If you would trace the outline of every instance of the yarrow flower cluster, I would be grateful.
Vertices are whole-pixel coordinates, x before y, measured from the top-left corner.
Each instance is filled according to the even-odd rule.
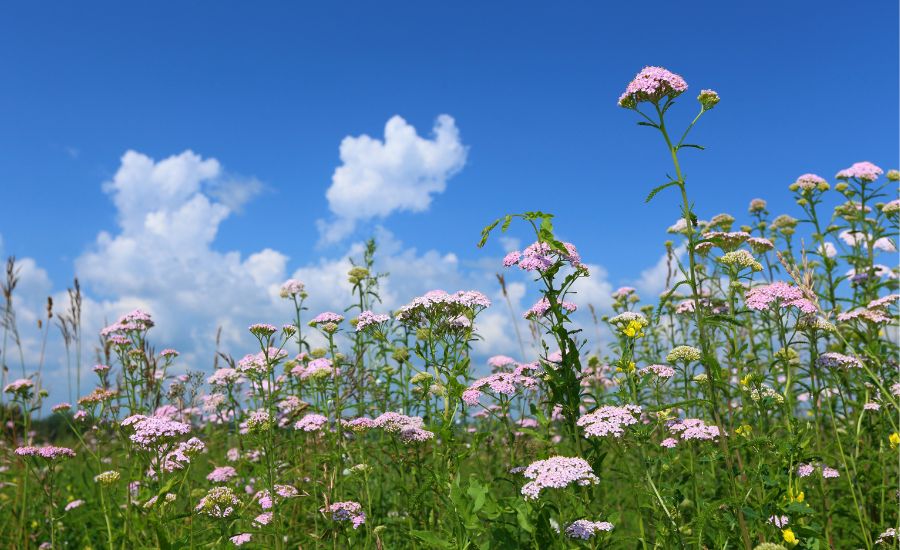
[[[610,532],[614,527],[610,522],[596,522],[583,519],[579,519],[568,525],[565,530],[566,535],[570,538],[582,540],[588,540],[594,536],[598,532]]]
[[[120,317],[117,322],[102,329],[100,333],[102,337],[110,337],[114,335],[122,335],[133,332],[140,332],[151,329],[154,325],[149,313],[139,309],[133,311]]]
[[[574,245],[566,242],[562,244],[566,252],[555,250],[549,243],[539,241],[530,245],[520,252],[514,251],[507,254],[503,260],[504,267],[510,267],[514,265],[525,271],[536,271],[543,272],[559,261],[569,264],[574,269],[584,269],[579,253]]]
[[[8,384],[4,388],[4,393],[19,395],[25,397],[29,396],[35,384],[29,379],[18,379]]]
[[[536,386],[537,382],[536,378],[523,374],[529,371],[539,372],[540,368],[536,363],[518,365],[513,372],[500,372],[476,380],[463,392],[462,397],[463,401],[470,406],[477,405],[485,387],[490,388],[494,393],[507,396],[511,396],[524,389],[530,389]]]
[[[777,281],[770,284],[753,287],[745,293],[745,304],[750,309],[758,311],[768,311],[773,303],[779,304],[782,308],[795,307],[808,314],[814,313],[819,309],[804,294],[800,288],[781,281]]]
[[[299,431],[312,432],[320,431],[327,424],[328,420],[325,416],[319,414],[311,413],[306,415],[294,424],[294,428]]]
[[[862,368],[863,366],[861,361],[857,358],[836,352],[827,352],[822,354],[817,358],[816,363],[820,368]]]
[[[225,483],[237,476],[237,471],[232,466],[224,466],[220,467],[216,467],[212,472],[207,475],[207,480],[216,483]]]
[[[51,461],[75,457],[76,453],[71,448],[52,446],[48,445],[43,447],[27,446],[19,447],[15,449],[14,453],[19,456],[39,458]]]
[[[547,314],[551,306],[549,301],[545,296],[536,302],[532,307],[523,314],[524,319],[537,319]],[[571,302],[563,301],[559,303],[559,304],[562,309],[570,313],[577,310],[577,305]]]
[[[356,331],[359,332],[372,325],[378,325],[389,321],[390,317],[385,314],[376,314],[368,310],[360,313],[357,320]]]
[[[318,378],[322,378],[331,375],[334,371],[333,363],[330,359],[322,357],[310,361],[305,368],[301,364],[291,370],[292,374],[298,375],[301,379]]]
[[[280,289],[280,296],[283,298],[291,298],[305,294],[305,286],[303,282],[295,279],[289,279],[283,283]]]
[[[369,429],[381,429],[390,433],[397,433],[404,443],[428,441],[434,437],[434,433],[423,429],[424,422],[420,416],[412,417],[394,412],[386,412],[373,419],[362,417],[343,422],[352,431],[365,431]]]
[[[748,268],[755,272],[762,271],[763,268],[761,263],[755,259],[749,251],[742,249],[728,252],[720,258],[720,262],[724,264],[742,269],[746,269]]]
[[[688,418],[670,423],[669,428],[670,433],[679,436],[684,440],[714,440],[720,436],[720,429],[716,426],[708,426],[702,419],[692,419]]]
[[[356,529],[365,523],[366,519],[366,515],[361,506],[358,502],[350,501],[336,502],[320,510],[324,513],[330,513],[333,521],[351,521],[353,529]]]
[[[325,312],[321,313],[315,317],[309,322],[309,326],[314,327],[320,324],[332,324],[337,325],[341,323],[345,318],[341,315],[333,312]]]
[[[232,489],[226,486],[218,486],[212,488],[208,491],[206,496],[202,497],[195,509],[199,513],[216,518],[226,518],[231,516],[234,511],[234,507],[241,503]]]
[[[791,190],[801,190],[807,192],[815,190],[826,191],[829,187],[826,181],[821,177],[815,174],[808,173],[799,176],[795,182],[790,186]]]
[[[529,500],[533,500],[539,498],[541,491],[548,488],[564,488],[573,483],[583,486],[599,483],[599,479],[594,473],[590,465],[583,458],[573,457],[554,456],[545,460],[538,460],[526,467],[522,473],[525,477],[532,480],[524,485],[521,490],[522,495]]]
[[[674,98],[687,90],[688,86],[682,77],[661,67],[647,66],[639,72],[628,85],[618,101],[619,106],[632,109],[642,102],[657,103],[665,97]]]
[[[828,479],[841,477],[839,471],[824,464],[819,464],[815,465],[808,463],[803,463],[798,466],[796,471],[799,478],[804,478],[809,476],[818,468],[823,478]]]
[[[111,485],[118,481],[121,477],[121,474],[117,471],[111,470],[100,473],[93,477],[95,482],[106,486]]]
[[[240,425],[240,433],[247,434],[261,433],[270,430],[273,426],[273,422],[270,413],[266,410],[260,409],[249,413],[244,421]]]
[[[642,376],[651,373],[660,378],[668,379],[673,377],[676,374],[675,369],[667,365],[655,364],[642,368],[638,370],[638,374]]]
[[[237,370],[243,374],[254,375],[264,375],[272,371],[277,363],[287,357],[287,353],[285,350],[273,347],[269,347],[265,351],[261,351],[254,354],[247,354],[242,359],[237,362]],[[272,325],[268,325],[273,329]]]
[[[433,322],[459,326],[469,324],[471,319],[481,311],[491,305],[491,301],[483,293],[476,291],[461,291],[451,294],[441,290],[432,290],[398,309],[396,315],[398,319],[406,325],[419,326]],[[464,323],[459,317],[465,318]]]
[[[855,163],[851,166],[838,172],[835,178],[844,180],[855,179],[864,182],[872,182],[878,179],[879,176],[883,174],[883,170],[879,167],[870,162],[865,161]]]
[[[584,437],[604,437],[610,435],[617,438],[624,434],[624,426],[636,424],[642,411],[641,406],[627,404],[621,407],[607,405],[601,407],[595,411],[581,416],[577,421],[577,425],[584,428]]]
[[[191,428],[189,424],[155,416],[149,417],[142,415],[132,415],[121,422],[122,426],[131,427],[134,432],[128,439],[145,449],[153,449],[170,442],[174,439],[190,432]]]
[[[681,361],[688,362],[698,361],[701,359],[702,355],[700,350],[691,346],[682,345],[674,348],[667,354],[666,361],[671,362]]]

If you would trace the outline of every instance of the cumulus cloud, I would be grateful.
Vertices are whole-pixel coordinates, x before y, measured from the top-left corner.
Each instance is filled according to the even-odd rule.
[[[358,222],[384,218],[397,211],[421,212],[427,210],[435,194],[442,193],[446,188],[447,180],[462,169],[466,161],[467,149],[462,143],[454,119],[448,115],[440,115],[435,122],[431,139],[419,136],[416,129],[399,116],[394,116],[386,122],[383,140],[366,135],[345,137],[340,145],[340,159],[342,163],[335,171],[326,195],[333,218],[329,220],[318,220],[322,243],[338,243],[353,232]]]
[[[237,178],[226,174],[217,159],[201,157],[190,150],[158,161],[136,151],[128,151],[122,156],[120,165],[112,179],[103,185],[116,207],[119,230],[116,234],[101,231],[93,246],[75,261],[76,271],[95,300],[90,302],[89,316],[94,323],[102,324],[103,319],[115,319],[125,310],[136,305],[149,309],[159,321],[157,335],[169,339],[189,337],[188,345],[207,352],[219,326],[223,327],[223,340],[226,344],[242,341],[244,329],[243,322],[270,311],[277,300],[277,288],[286,275],[288,256],[271,249],[264,249],[244,257],[238,252],[219,252],[212,247],[221,224],[260,188],[259,182],[251,178]]]
[[[642,271],[639,278],[633,282],[640,295],[647,301],[652,302],[656,300],[659,295],[667,289],[666,284],[668,279],[669,289],[684,278],[677,267],[678,260],[682,259],[686,250],[683,244],[673,249],[673,257],[670,261],[668,253],[663,253],[654,265]]]

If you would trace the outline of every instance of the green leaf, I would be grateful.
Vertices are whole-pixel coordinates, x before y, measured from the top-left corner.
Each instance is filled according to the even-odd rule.
[[[498,219],[492,223],[487,226],[483,229],[481,234],[481,238],[478,244],[478,248],[482,248],[487,241],[491,231],[499,224],[500,220]]]
[[[467,493],[472,501],[472,512],[477,513],[484,505],[487,495],[489,491],[489,487],[483,485],[473,476],[471,476]]]
[[[523,502],[519,502],[516,507],[517,521],[520,528],[528,533],[532,533],[535,531],[535,527],[530,521],[528,517],[528,512],[527,505]]]
[[[645,200],[645,203],[649,203],[658,193],[667,188],[675,185],[679,185],[680,182],[673,180],[666,183],[660,185],[654,188],[648,195]]]
[[[455,544],[445,540],[441,535],[430,531],[416,530],[411,530],[410,534],[421,541],[430,548],[437,548],[451,550],[455,547]]]
[[[678,147],[680,148],[678,149],[687,147],[688,148],[693,148],[701,150],[705,150],[705,147],[700,145],[694,144],[683,144]]]

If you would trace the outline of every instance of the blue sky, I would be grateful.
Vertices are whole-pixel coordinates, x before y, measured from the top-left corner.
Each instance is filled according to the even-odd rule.
[[[287,272],[346,254],[348,245],[383,225],[404,248],[455,254],[463,264],[502,254],[499,244],[484,252],[473,247],[482,226],[502,213],[538,209],[557,213],[560,234],[577,244],[588,261],[604,266],[613,285],[631,281],[660,258],[666,228],[678,217],[673,195],[644,206],[643,197],[670,169],[660,138],[615,103],[626,83],[645,65],[662,65],[682,75],[691,86],[675,117],[693,117],[700,88],[716,88],[723,102],[703,120],[693,139],[710,148],[684,154],[689,187],[702,216],[725,211],[741,216],[752,197],[765,197],[773,213],[795,212],[786,186],[805,171],[827,176],[861,159],[889,168],[898,165],[898,7],[896,2],[727,2],[627,3],[602,2],[429,2],[245,3],[203,2],[7,4],[0,18],[0,164],[2,253],[31,258],[45,273],[54,292],[63,288],[75,271],[76,258],[90,252],[100,231],[117,234],[117,210],[101,186],[116,174],[124,151],[133,150],[158,160],[189,150],[219,162],[227,173],[262,182],[262,191],[218,226],[212,250],[249,255],[268,247],[287,256]],[[467,151],[465,164],[423,213],[399,212],[358,226],[355,234],[335,244],[320,247],[316,220],[330,216],[325,193],[341,160],[337,149],[343,138],[365,134],[382,139],[386,121],[398,114],[426,138],[439,114],[452,115]],[[87,289],[103,299],[116,300],[109,286],[87,279]]]

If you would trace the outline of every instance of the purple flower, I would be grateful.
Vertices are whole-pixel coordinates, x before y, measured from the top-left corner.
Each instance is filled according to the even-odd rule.
[[[307,432],[318,432],[327,424],[328,420],[325,416],[319,414],[311,413],[306,415],[294,424],[294,429]]]
[[[291,298],[302,294],[305,290],[305,285],[301,281],[294,279],[289,279],[283,283],[280,289],[280,296],[283,298]]]
[[[801,478],[809,477],[814,471],[814,467],[812,464],[804,463],[797,466],[797,476]]]
[[[362,509],[361,505],[357,502],[351,501],[345,501],[343,502],[337,502],[333,503],[327,507],[321,509],[322,512],[331,514],[333,521],[343,521],[350,520],[352,524],[353,530],[364,524],[366,520],[366,516]]]
[[[238,475],[234,467],[228,466],[221,467],[216,467],[211,473],[207,475],[207,480],[216,483],[226,483]]]
[[[17,456],[29,456],[37,458],[42,458],[51,461],[58,459],[75,457],[76,453],[70,448],[51,446],[38,447],[30,446],[19,447],[14,451]]]
[[[680,434],[681,439],[686,440],[714,440],[721,435],[718,426],[709,426],[702,420],[689,418],[674,422],[669,425],[669,431],[674,435]]]
[[[815,174],[808,173],[800,176],[797,179],[791,187],[794,188],[798,188],[804,191],[811,191],[816,189],[823,184],[827,186],[827,182],[821,177]]]
[[[786,527],[789,522],[789,518],[784,515],[779,516],[777,515],[773,515],[769,517],[769,522],[780,529]]]
[[[386,322],[391,318],[387,315],[383,314],[376,314],[369,310],[361,312],[358,318],[356,328],[357,333],[363,330],[368,326],[380,324]]]
[[[188,424],[160,417],[145,417],[141,415],[134,415],[123,420],[121,424],[133,428],[134,433],[130,436],[130,440],[145,449],[155,448],[179,436],[189,433],[191,428]]]
[[[622,407],[610,406],[603,406],[592,413],[581,416],[577,421],[577,425],[583,427],[585,437],[604,437],[608,435],[618,438],[624,433],[624,426],[636,424],[641,413],[641,407],[628,404]]]
[[[27,396],[31,391],[34,385],[32,381],[28,379],[18,379],[4,387],[4,393],[17,394]]]
[[[579,519],[567,526],[564,533],[570,538],[584,540],[588,540],[594,536],[597,532],[603,531],[607,532],[613,530],[613,525],[608,522],[594,522],[583,519]]]
[[[799,288],[784,282],[777,281],[770,284],[757,286],[749,290],[745,295],[745,303],[748,308],[759,311],[765,311],[769,309],[772,303],[778,302],[782,308],[789,307],[796,307],[804,313],[814,313],[818,310],[815,305],[807,299]]]
[[[544,488],[564,488],[573,483],[583,486],[598,483],[600,479],[594,474],[590,465],[583,458],[555,456],[544,460],[538,460],[529,465],[523,472],[524,477],[532,480],[522,487],[521,492],[527,500],[537,499]]]
[[[252,540],[252,536],[249,532],[233,536],[229,540],[236,546],[240,546]]]
[[[319,324],[331,323],[334,324],[340,324],[344,320],[343,316],[336,313],[326,311],[326,312],[321,313],[312,319],[309,323],[309,325],[314,327]]]
[[[661,67],[649,66],[641,70],[628,85],[618,101],[619,106],[627,108],[635,108],[639,103],[647,101],[657,103],[664,97],[674,98],[687,90],[688,86],[682,77]]]
[[[837,367],[848,368],[862,368],[862,362],[857,358],[835,352],[827,352],[820,355],[817,359],[816,364],[821,368],[833,368]]]
[[[837,179],[856,179],[863,182],[871,182],[876,180],[884,172],[881,168],[867,161],[855,163],[850,167],[838,172],[836,176]]]

